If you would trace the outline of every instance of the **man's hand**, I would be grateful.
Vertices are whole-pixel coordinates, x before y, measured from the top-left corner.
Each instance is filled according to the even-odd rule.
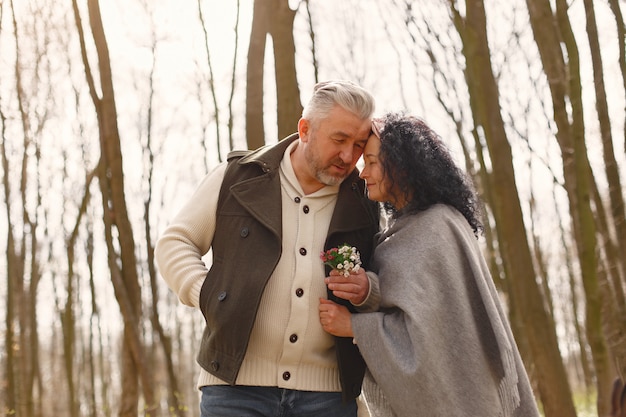
[[[352,304],[357,305],[362,304],[366,299],[369,292],[369,281],[364,269],[360,268],[358,272],[352,271],[349,276],[345,276],[340,272],[334,270],[330,272],[329,276],[325,278],[325,282],[336,297],[350,301]]]
[[[348,309],[344,306],[337,304],[332,301],[320,297],[319,313],[321,325],[325,331],[335,336],[344,337],[353,337],[353,334],[351,326],[351,314]]]

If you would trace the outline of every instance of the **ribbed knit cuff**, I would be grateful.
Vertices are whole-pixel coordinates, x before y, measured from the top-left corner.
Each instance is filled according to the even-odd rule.
[[[366,274],[368,278],[369,282],[369,292],[366,298],[362,304],[353,304],[359,312],[371,312],[378,311],[380,304],[380,300],[381,296],[380,293],[379,280],[377,274],[367,270]]]

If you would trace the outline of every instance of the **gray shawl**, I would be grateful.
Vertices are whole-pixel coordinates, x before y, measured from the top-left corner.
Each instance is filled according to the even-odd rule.
[[[397,417],[437,416],[534,417],[539,416],[528,378],[487,266],[474,235],[465,218],[453,208],[445,205],[435,205],[426,211],[401,217],[380,235],[373,259],[373,270],[380,276],[381,306],[378,312],[356,314],[352,316],[355,339],[368,366],[368,380],[364,385],[364,394],[375,410],[390,406]],[[371,395],[377,391],[368,388],[367,383],[378,386],[383,396]],[[375,404],[386,399],[389,404]]]

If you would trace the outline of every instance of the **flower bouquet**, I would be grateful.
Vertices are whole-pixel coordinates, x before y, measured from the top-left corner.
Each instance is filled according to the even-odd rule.
[[[358,272],[361,265],[360,255],[357,249],[347,244],[344,244],[337,248],[332,248],[326,251],[321,252],[320,257],[323,263],[329,266],[333,269],[341,272],[345,276],[349,276],[352,271]]]

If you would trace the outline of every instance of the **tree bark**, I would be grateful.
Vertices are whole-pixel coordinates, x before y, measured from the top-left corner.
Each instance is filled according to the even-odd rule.
[[[586,303],[586,330],[595,370],[598,396],[597,401],[598,415],[606,415],[610,409],[610,398],[614,376],[603,330],[604,326],[603,318],[604,306],[609,300],[603,297],[600,282],[602,277],[599,272],[597,254],[597,228],[595,218],[591,204],[594,181],[585,143],[585,130],[579,55],[576,41],[569,18],[567,0],[556,0],[556,14],[558,26],[567,51],[567,69],[569,84],[569,101],[571,105],[571,130],[566,130],[571,136],[573,143],[562,137],[562,142],[567,146],[561,150],[574,149],[573,166],[563,163],[564,169],[565,186],[570,198],[570,212],[572,213],[574,228],[577,232],[577,241]],[[602,210],[601,206],[596,210]]]
[[[264,64],[266,44],[266,37],[269,33],[272,37],[275,69],[275,76],[277,95],[277,108],[278,140],[282,139],[296,130],[297,122],[301,115],[302,109],[295,65],[295,46],[293,34],[293,22],[295,15],[295,11],[290,9],[288,0],[255,0],[254,11],[248,54],[246,102],[246,127],[247,141],[249,149],[255,149],[265,144],[265,140],[263,116],[263,92]]]
[[[220,120],[220,109],[217,100],[217,94],[215,84],[215,80],[210,53],[209,42],[209,38],[202,10],[201,0],[198,0],[198,11],[200,20],[204,35],[204,43],[208,69],[209,71],[209,89],[211,94],[212,102],[214,108],[215,130],[216,138],[215,136],[218,159],[221,162],[221,153]],[[206,161],[206,154],[205,159]]]
[[[263,110],[264,78],[264,63],[266,44],[266,39],[269,28],[269,11],[265,1],[259,0],[254,1],[253,17],[247,59],[246,111],[246,130],[247,144],[249,149],[256,149],[260,147],[265,143]]]
[[[626,92],[626,30],[619,0],[608,0],[609,4],[614,16],[617,30],[617,40],[619,55],[619,65],[621,72],[623,88]],[[626,151],[626,117],[625,115],[624,139],[624,146]],[[625,109],[626,111],[626,104]]]
[[[607,284],[612,281],[612,285],[607,285],[606,289],[614,288],[614,295],[609,290],[605,298],[605,308],[613,310],[612,317],[626,317],[626,305],[621,283],[626,275],[626,213],[624,207],[623,189],[613,146],[613,140],[604,79],[604,72],[594,7],[592,0],[584,0],[586,19],[587,35],[589,40],[592,62],[597,111],[603,148],[603,154],[604,166],[608,184],[610,211],[620,252],[619,256],[610,256],[608,252]],[[610,346],[617,365],[621,374],[626,374],[626,320],[605,320],[605,325],[607,329],[607,342]],[[595,208],[597,212],[603,209],[603,202],[599,198]],[[610,237],[607,224],[605,233],[600,235]]]
[[[16,341],[16,336],[14,328],[16,297],[15,291],[17,276],[17,267],[16,263],[18,256],[16,249],[12,217],[11,188],[8,175],[5,174],[9,172],[9,163],[6,146],[7,142],[6,129],[6,118],[0,105],[0,116],[2,144],[2,165],[4,174],[2,181],[7,215],[6,256],[6,281],[7,293],[5,313],[5,336],[4,347],[6,359],[3,363],[7,382],[6,386],[1,390],[6,393],[4,396],[6,403],[7,413],[18,413],[17,406],[19,402],[19,391],[17,387],[18,380],[15,367],[16,361],[16,357],[14,348]]]
[[[273,0],[272,10],[270,14],[270,21],[269,32],[272,37],[273,43],[277,97],[277,103],[278,139],[282,139],[296,131],[298,121],[302,114],[303,109],[300,99],[300,93],[296,76],[295,53],[295,46],[293,32],[293,25],[296,12],[290,8],[288,0]]]

